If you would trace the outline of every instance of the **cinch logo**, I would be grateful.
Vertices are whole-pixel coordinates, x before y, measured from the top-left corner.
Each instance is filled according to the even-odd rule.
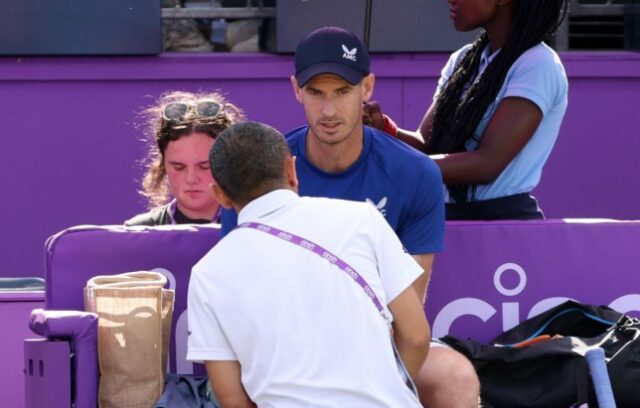
[[[372,200],[368,198],[364,200],[369,203],[375,207],[385,218],[386,216],[386,211],[385,207],[387,203],[387,197],[383,197],[377,204]]]
[[[478,298],[460,298],[450,302],[440,310],[434,320],[432,327],[432,336],[437,338],[447,335],[454,321],[463,316],[475,316],[485,323],[499,311],[486,301]],[[512,298],[522,293],[527,285],[527,276],[523,268],[515,263],[506,263],[499,266],[494,273],[494,286],[498,292],[508,298]],[[502,330],[507,331],[520,323],[520,302],[506,301],[501,304],[502,320]],[[618,297],[609,303],[610,307],[622,313],[627,313],[631,311],[640,311],[640,294],[629,294]],[[528,319],[552,308],[568,300],[578,300],[567,297],[552,297],[550,298],[542,299],[533,305],[526,318]],[[511,290],[502,284],[502,275],[508,271],[514,271],[518,277],[518,284]]]
[[[344,52],[344,53],[342,57],[351,61],[356,62],[356,58],[357,48],[353,48],[352,50],[349,50],[343,43],[342,48]]]

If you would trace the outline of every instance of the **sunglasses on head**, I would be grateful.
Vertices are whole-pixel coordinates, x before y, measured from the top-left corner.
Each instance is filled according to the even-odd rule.
[[[196,118],[212,118],[217,116],[221,110],[221,106],[218,102],[211,100],[203,100],[195,102],[173,102],[164,106],[162,110],[163,119],[170,121],[178,121],[184,118],[189,112],[195,112]]]

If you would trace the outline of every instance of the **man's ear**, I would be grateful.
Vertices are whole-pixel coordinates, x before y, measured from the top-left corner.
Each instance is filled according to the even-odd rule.
[[[219,204],[223,206],[224,208],[229,209],[233,208],[232,202],[226,194],[220,187],[216,182],[210,184],[210,187],[215,197]]]
[[[285,162],[285,173],[287,180],[287,185],[293,190],[297,192],[299,183],[298,180],[296,168],[296,156],[289,156]]]
[[[370,99],[372,97],[375,83],[375,77],[373,73],[371,73],[362,79],[362,101],[367,103]]]
[[[302,88],[299,87],[296,79],[294,75],[293,74],[290,78],[294,93],[297,100],[301,103],[302,103]]]

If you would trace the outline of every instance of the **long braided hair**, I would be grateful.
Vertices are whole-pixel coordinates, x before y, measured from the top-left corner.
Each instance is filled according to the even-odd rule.
[[[486,110],[495,99],[511,66],[525,51],[546,39],[553,34],[566,15],[568,5],[566,0],[515,0],[513,12],[514,16],[513,32],[501,50],[481,75],[482,80],[476,80],[465,90],[478,69],[482,53],[489,41],[486,31],[482,31],[463,58],[457,65],[436,101],[434,119],[426,151],[428,154],[465,152],[465,144],[473,135]],[[447,185],[450,197],[456,203],[467,202],[470,190],[473,198],[476,185]]]

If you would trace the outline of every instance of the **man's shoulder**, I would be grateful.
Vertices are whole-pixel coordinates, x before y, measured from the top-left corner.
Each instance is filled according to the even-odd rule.
[[[286,140],[290,147],[291,147],[297,143],[300,139],[300,138],[305,136],[307,132],[308,128],[308,126],[307,125],[303,125],[290,130],[284,134],[284,136]]]
[[[433,160],[425,154],[377,129],[370,128],[366,128],[371,136],[371,155],[373,159],[386,168],[402,173],[409,173],[413,174],[417,172],[426,173],[427,176],[433,176],[440,177],[440,170]]]
[[[320,212],[326,213],[331,211],[346,212],[351,212],[357,214],[361,214],[363,209],[367,209],[372,206],[368,203],[363,201],[357,201],[339,198],[318,197],[302,196],[299,202],[303,212],[307,213],[311,212],[309,210],[317,209]]]
[[[300,198],[299,205],[299,215],[302,216],[309,214],[314,214],[314,220],[311,222],[322,225],[330,225],[332,224],[337,226],[346,224],[353,225],[370,225],[376,222],[376,217],[381,217],[375,205],[370,201],[358,201],[339,198],[317,197],[304,196]]]
[[[235,262],[242,259],[239,252],[245,247],[239,243],[238,238],[234,233],[229,233],[222,239],[217,242],[193,267],[192,273],[200,275],[205,274],[208,279],[219,273],[223,275],[228,275]]]

